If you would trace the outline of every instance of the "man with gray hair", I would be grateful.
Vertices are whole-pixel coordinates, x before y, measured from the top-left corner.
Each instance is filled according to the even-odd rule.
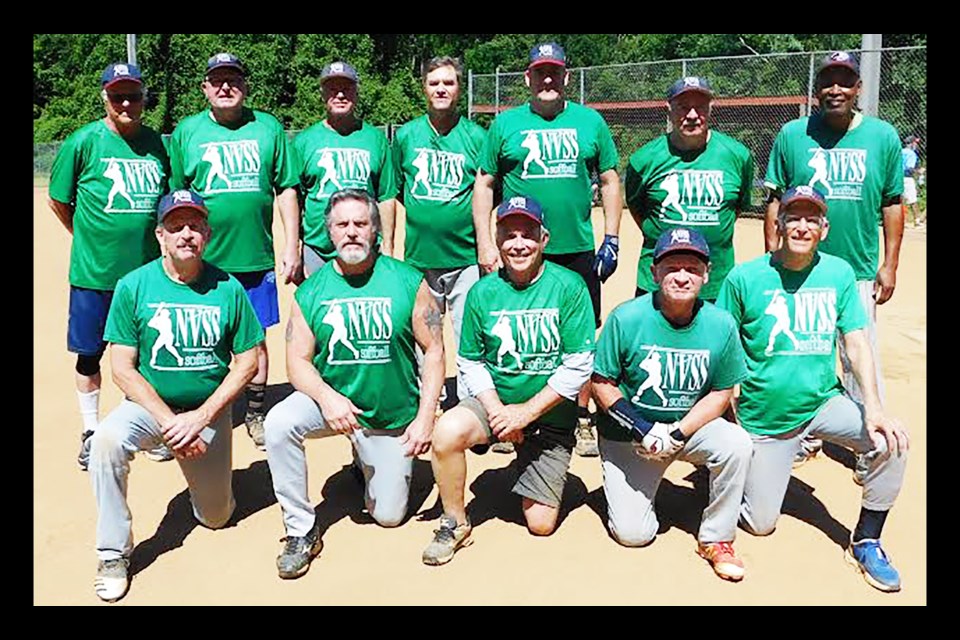
[[[308,496],[304,439],[343,435],[349,439],[364,476],[366,508],[378,523],[389,528],[400,524],[406,515],[414,457],[429,450],[434,424],[434,414],[445,372],[440,312],[420,271],[380,253],[374,242],[381,227],[377,203],[365,189],[345,189],[332,194],[326,207],[325,225],[337,256],[308,278],[296,291],[286,332],[288,378],[296,391],[270,411],[265,422],[267,457],[286,531],[285,545],[276,562],[281,579],[301,577],[322,547],[320,527]],[[414,345],[423,349],[422,384],[418,384]]]

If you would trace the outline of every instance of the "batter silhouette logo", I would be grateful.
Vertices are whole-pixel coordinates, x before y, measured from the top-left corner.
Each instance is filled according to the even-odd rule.
[[[324,200],[337,191],[348,188],[367,189],[371,173],[371,155],[368,150],[351,148],[321,148],[314,152],[316,172],[318,177],[316,189],[309,196],[315,200]]]
[[[325,344],[326,363],[330,365],[359,364],[381,364],[391,362],[390,346],[394,331],[392,312],[392,299],[384,297],[357,297],[359,298],[337,299],[322,302],[320,317],[322,327],[317,336],[318,344]]]
[[[686,410],[692,407],[700,397],[703,387],[707,384],[710,367],[710,351],[706,350],[670,348],[653,345],[641,345],[641,352],[645,354],[638,364],[640,382],[631,399],[632,403],[644,408],[663,411]]]
[[[837,321],[836,289],[832,288],[809,288],[792,294],[779,289],[764,292],[770,299],[764,310],[765,319],[769,328],[767,343],[764,350],[766,356],[786,356],[829,355],[833,353]]]
[[[825,149],[816,147],[808,150],[809,158],[806,164],[806,172],[802,178],[806,180],[806,186],[817,189],[829,200],[846,200],[861,201],[863,185],[867,177],[867,164],[868,152],[864,149],[849,149],[841,148]]]
[[[521,179],[564,179],[576,177],[579,152],[578,134],[576,129],[547,129],[545,130],[526,130],[520,132],[521,138],[519,145],[525,152],[522,162]]]
[[[415,156],[411,164],[416,171],[409,195],[418,200],[427,201],[448,202],[462,192],[463,181],[465,174],[465,156],[462,154],[417,147]]]
[[[714,226],[720,223],[719,210],[723,207],[725,200],[724,177],[723,171],[709,170],[694,170],[671,170],[661,178],[658,187],[663,194],[659,214],[661,221],[670,224],[684,224],[690,226]]]
[[[240,140],[236,141],[214,142],[200,145],[202,149],[200,181],[204,184],[203,195],[227,193],[260,192],[260,184],[261,158],[258,141],[254,140]]]
[[[555,309],[501,310],[490,312],[491,324],[487,332],[498,346],[495,356],[495,369],[507,372],[522,372],[532,375],[551,375],[560,364],[562,352],[560,334],[559,309]]]
[[[161,193],[162,174],[160,165],[155,161],[149,160],[109,157],[99,159],[103,170],[102,176],[109,182],[110,186],[104,209],[105,213],[153,213]]]
[[[205,305],[160,302],[147,304],[148,309],[152,309],[152,313],[147,322],[147,327],[155,333],[148,366],[157,371],[198,371],[214,369],[222,364],[217,357],[215,351],[222,338],[221,307]]]

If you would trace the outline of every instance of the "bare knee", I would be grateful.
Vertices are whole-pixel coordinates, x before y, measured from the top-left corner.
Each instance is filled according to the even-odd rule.
[[[464,451],[468,448],[471,429],[471,424],[463,414],[467,410],[454,409],[443,414],[435,426],[431,443],[434,452],[441,456]]]
[[[528,530],[532,535],[539,536],[550,536],[556,529],[559,512],[558,508],[553,507],[540,503],[538,503],[528,498],[523,498],[523,504],[524,516]]]

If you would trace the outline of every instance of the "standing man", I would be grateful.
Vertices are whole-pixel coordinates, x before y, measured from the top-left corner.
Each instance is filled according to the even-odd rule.
[[[901,151],[904,181],[903,202],[911,210],[914,226],[920,226],[922,222],[919,217],[917,187],[917,177],[919,166],[918,150],[919,146],[919,137],[911,134],[904,139],[904,146]]]
[[[338,254],[297,289],[286,334],[288,378],[296,391],[271,410],[266,421],[267,456],[277,499],[281,507],[287,536],[276,566],[281,579],[301,577],[323,545],[314,511],[307,492],[307,470],[304,439],[343,435],[349,438],[365,480],[365,505],[373,518],[384,527],[398,526],[406,516],[414,457],[429,450],[434,425],[435,409],[445,374],[440,312],[419,270],[379,253],[375,241],[381,226],[376,201],[365,189],[346,189],[329,197],[325,226]],[[416,344],[425,352],[418,386],[414,349]]]
[[[497,245],[503,268],[482,278],[468,293],[457,363],[470,396],[440,417],[433,438],[433,469],[444,510],[439,529],[421,557],[426,565],[448,563],[469,538],[472,527],[465,510],[466,448],[482,454],[492,442],[503,441],[516,443],[520,473],[512,491],[520,496],[528,530],[534,535],[547,536],[555,530],[562,496],[575,439],[576,414],[575,401],[591,370],[595,336],[588,291],[581,277],[544,259],[544,250],[552,236],[544,226],[544,211],[533,198],[513,195],[497,208]]]
[[[676,81],[667,91],[667,100],[670,131],[646,144],[632,155],[626,169],[624,181],[627,205],[643,235],[643,243],[637,269],[637,296],[655,290],[652,266],[654,248],[663,233],[679,226],[698,229],[710,246],[711,267],[710,278],[703,286],[700,296],[709,301],[715,301],[723,281],[735,263],[733,238],[736,219],[750,204],[754,169],[753,157],[747,147],[722,132],[709,128],[714,95],[708,80],[700,77],[685,77]]]
[[[742,384],[736,414],[753,441],[754,452],[745,483],[740,519],[747,530],[759,536],[774,532],[791,474],[791,463],[801,449],[801,439],[811,436],[848,447],[860,454],[866,465],[860,514],[846,557],[872,586],[883,591],[899,591],[901,579],[880,544],[881,531],[903,483],[909,441],[907,432],[897,421],[885,415],[875,381],[871,347],[865,330],[868,325],[851,265],[840,258],[817,251],[833,227],[824,196],[805,184],[781,194],[776,227],[781,243],[776,251],[736,267],[729,275],[717,302],[734,316],[747,359],[748,377]],[[836,337],[839,331],[864,397],[862,405],[846,395],[836,373]],[[784,299],[793,331],[772,337],[781,319],[768,310],[776,298]]]
[[[123,597],[129,586],[129,559],[133,549],[130,510],[126,498],[130,461],[135,453],[164,441],[174,452],[187,483],[195,518],[204,526],[215,530],[226,525],[236,507],[231,487],[232,426],[229,407],[256,372],[258,347],[265,337],[243,288],[235,279],[202,259],[212,234],[203,198],[183,189],[162,197],[154,230],[163,256],[133,271],[119,281],[107,321],[105,337],[110,344],[113,379],[126,398],[104,419],[92,438],[90,473],[97,506],[97,553],[99,562],[94,591],[103,600],[112,602]],[[163,340],[164,349],[155,348]]]
[[[390,257],[393,251],[396,187],[395,171],[386,137],[380,130],[361,120],[356,113],[359,80],[356,70],[346,62],[338,61],[325,65],[321,75],[321,83],[327,118],[302,131],[293,142],[297,155],[299,183],[304,205],[304,234],[303,257],[306,276],[312,274],[337,255],[336,248],[329,236],[324,217],[332,193],[346,189],[363,189],[379,201],[382,240],[381,253]]]
[[[552,233],[545,258],[582,275],[592,299],[596,327],[600,326],[600,285],[616,270],[619,245],[619,229],[622,205],[619,177],[617,173],[618,155],[609,129],[599,112],[565,99],[565,92],[569,79],[564,50],[557,43],[545,43],[532,48],[525,81],[531,92],[530,102],[499,114],[490,127],[477,175],[472,207],[480,267],[486,274],[495,271],[498,265],[498,252],[489,232],[495,180],[502,180],[504,201],[519,195],[531,196],[541,204]],[[591,427],[587,409],[590,393],[588,382],[578,399],[577,453],[586,456],[598,456],[596,438]],[[592,194],[591,171],[599,173],[606,237],[595,255],[591,216]]]
[[[740,581],[746,570],[733,548],[743,488],[751,458],[750,439],[742,429],[722,417],[731,400],[735,386],[746,377],[746,368],[737,329],[730,315],[698,297],[710,277],[710,249],[704,237],[695,230],[677,226],[663,233],[653,250],[651,271],[658,291],[620,304],[610,315],[599,338],[593,376],[595,398],[605,413],[599,415],[600,448],[610,533],[623,546],[646,546],[656,537],[659,526],[654,506],[656,493],[667,467],[676,459],[707,467],[710,475],[709,499],[698,533],[698,554],[709,562],[717,575],[725,580]]]
[[[49,189],[49,206],[72,237],[69,276],[70,290],[67,350],[77,354],[75,381],[82,420],[81,445],[78,463],[82,470],[88,469],[90,438],[97,426],[101,383],[100,362],[106,346],[103,333],[115,286],[121,277],[157,257],[159,253],[153,234],[157,202],[166,189],[170,169],[168,155],[158,133],[141,123],[145,93],[140,68],[132,64],[109,64],[101,75],[101,93],[106,115],[74,132],[60,147],[52,168]]]
[[[891,124],[855,111],[855,105],[862,86],[857,60],[847,52],[835,51],[821,61],[815,82],[819,105],[818,113],[786,123],[775,139],[769,161],[765,183],[770,193],[765,222],[766,251],[776,251],[780,242],[777,221],[781,194],[789,188],[805,185],[824,193],[828,204],[831,231],[821,247],[824,252],[846,260],[853,268],[861,301],[868,319],[867,334],[874,356],[875,375],[881,399],[884,394],[877,339],[876,306],[886,303],[894,293],[904,222],[901,200],[904,185],[899,136]],[[845,342],[840,340],[840,352],[845,387],[853,399],[862,403],[864,398],[846,353]],[[806,439],[796,462],[801,464],[816,455],[823,443]],[[883,225],[884,261],[878,268],[878,225]]]
[[[459,345],[461,325],[466,294],[479,277],[471,204],[475,178],[485,134],[482,127],[460,116],[457,110],[463,68],[455,57],[433,57],[423,69],[423,87],[427,100],[427,113],[400,128],[394,137],[393,150],[400,198],[406,210],[405,262],[424,272],[426,281],[442,313],[450,307],[455,345]],[[458,394],[465,398],[465,393],[458,381]]]
[[[215,232],[206,259],[237,278],[244,287],[264,330],[279,323],[279,317],[272,224],[275,195],[284,228],[285,243],[280,272],[285,284],[301,282],[303,277],[299,245],[300,215],[296,193],[297,177],[294,158],[281,123],[272,115],[245,107],[248,91],[245,68],[237,57],[229,53],[218,53],[208,60],[206,74],[201,87],[210,104],[210,108],[185,119],[176,128],[170,141],[173,188],[191,188],[203,195],[210,212],[210,224]],[[263,400],[270,366],[265,342],[260,349],[257,374],[246,389],[248,405],[245,421],[247,431],[257,448],[264,451],[263,422]]]

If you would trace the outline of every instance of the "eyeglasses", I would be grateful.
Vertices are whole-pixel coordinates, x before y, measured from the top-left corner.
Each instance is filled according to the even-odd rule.
[[[227,84],[231,87],[237,87],[243,84],[244,80],[242,76],[236,75],[223,75],[211,76],[213,77],[208,76],[206,80],[210,85],[217,88],[221,87],[225,84]]]
[[[122,104],[123,102],[138,103],[143,100],[143,96],[141,92],[131,93],[112,93],[108,92],[107,96],[110,102],[116,104]]]
[[[826,219],[822,217],[811,217],[791,215],[786,215],[784,218],[784,224],[788,227],[795,227],[800,226],[801,221],[805,221],[808,227],[819,228],[826,224]]]

